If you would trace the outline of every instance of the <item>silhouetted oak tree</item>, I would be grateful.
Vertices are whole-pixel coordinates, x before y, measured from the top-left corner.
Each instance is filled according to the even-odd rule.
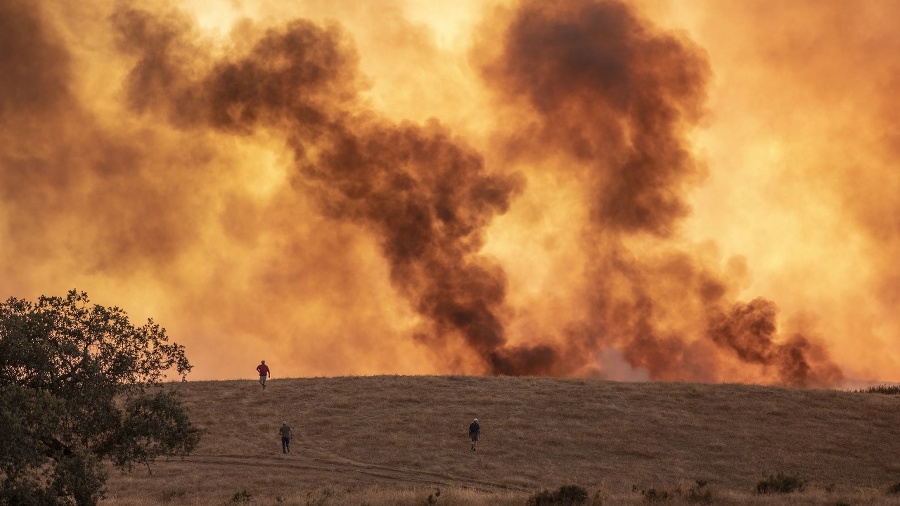
[[[0,480],[0,504],[21,505],[96,504],[105,489],[104,459],[122,470],[130,470],[134,464],[148,464],[156,458],[190,454],[199,440],[199,432],[191,423],[174,392],[161,386],[167,371],[174,370],[183,380],[191,368],[181,345],[169,344],[165,330],[151,320],[136,328],[121,309],[89,304],[87,293],[72,291],[65,297],[40,297],[36,303],[12,298],[0,304]]]

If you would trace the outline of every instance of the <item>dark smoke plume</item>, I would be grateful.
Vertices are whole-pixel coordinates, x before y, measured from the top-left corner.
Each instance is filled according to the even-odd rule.
[[[561,149],[591,167],[593,215],[599,226],[627,233],[645,231],[661,235],[670,235],[677,219],[689,213],[682,189],[686,180],[698,172],[684,141],[684,128],[699,119],[705,99],[705,85],[710,71],[700,49],[679,38],[659,32],[640,19],[631,7],[617,1],[582,1],[559,3],[526,0],[515,13],[505,33],[502,58],[485,66],[485,75],[507,93],[524,98],[541,118],[538,149]]]
[[[818,387],[832,385],[842,379],[840,371],[827,357],[819,346],[809,342],[803,335],[796,334],[784,343],[776,343],[777,328],[776,321],[777,307],[773,302],[758,298],[746,303],[735,303],[727,313],[717,313],[710,318],[709,336],[711,340],[724,348],[731,350],[745,362],[774,366],[778,369],[779,377],[787,384],[806,387],[814,386]]]
[[[318,159],[318,164],[306,165],[305,173],[323,198],[322,202],[334,215],[358,221],[373,229],[382,239],[383,250],[391,265],[391,278],[399,290],[412,301],[417,311],[435,323],[437,335],[460,334],[468,345],[486,360],[490,372],[508,374],[517,371],[510,364],[512,352],[505,349],[506,337],[498,313],[506,295],[505,276],[500,268],[476,256],[483,245],[483,231],[493,215],[505,212],[519,185],[516,179],[486,174],[480,155],[452,142],[448,133],[435,124],[427,128],[410,125],[393,126],[381,122],[356,132],[342,131]]]
[[[53,163],[43,153],[42,131],[55,129],[55,125],[66,120],[66,116],[59,117],[58,110],[75,106],[68,85],[71,75],[71,59],[64,45],[43,23],[39,6],[32,2],[13,0],[2,0],[0,4],[0,141],[3,145],[0,155],[0,195],[5,203],[14,203],[31,212],[25,213],[11,226],[40,229],[45,225],[36,219],[42,206],[54,206],[57,193],[73,182],[64,169]],[[26,222],[35,219],[33,223]]]
[[[129,77],[128,97],[137,112],[154,105],[178,125],[207,125],[237,133],[248,133],[262,127],[282,129],[295,154],[295,185],[315,195],[324,213],[333,218],[355,222],[374,232],[391,267],[391,278],[396,288],[434,327],[432,345],[457,335],[483,360],[487,371],[494,374],[541,373],[545,369],[533,361],[535,350],[525,347],[509,348],[498,311],[505,299],[505,275],[500,268],[477,255],[484,242],[484,229],[495,215],[504,213],[522,184],[516,177],[488,173],[481,156],[455,139],[437,123],[428,125],[392,124],[361,108],[357,96],[359,89],[355,53],[338,28],[324,29],[306,21],[294,21],[281,30],[269,30],[246,56],[212,63],[208,74],[186,81],[187,70],[179,67],[178,55],[188,51],[179,46],[181,27],[140,11],[123,10],[114,17],[125,49],[137,53],[138,60]]]
[[[593,315],[587,325],[589,348],[616,347],[634,367],[645,369],[656,379],[715,380],[722,348],[734,353],[745,363],[776,367],[779,381],[795,385],[828,384],[840,379],[840,373],[824,354],[799,335],[784,344],[776,344],[777,331],[772,302],[757,300],[748,305],[728,301],[734,285],[725,276],[664,244],[676,234],[679,221],[689,213],[685,190],[703,173],[691,154],[686,132],[702,118],[710,70],[702,50],[680,36],[663,32],[644,21],[632,7],[616,0],[582,1],[559,3],[525,0],[510,16],[499,57],[482,63],[484,78],[502,92],[499,100],[531,110],[532,123],[525,133],[509,136],[514,160],[563,155],[572,160],[564,175],[577,178],[585,185],[592,219],[584,233],[589,264],[588,291]],[[707,342],[674,329],[689,314],[718,314],[710,308],[728,307],[729,317],[712,316]],[[580,353],[555,368],[579,369],[591,354]],[[574,355],[556,352],[546,361],[568,360]],[[693,322],[693,332],[703,333],[704,322]],[[757,317],[740,317],[749,309]],[[674,281],[679,291],[668,288]]]
[[[407,364],[404,371],[480,371],[488,374],[607,375],[602,357],[613,357],[638,376],[662,380],[762,380],[802,386],[833,385],[842,376],[812,332],[779,325],[775,303],[762,299],[739,301],[746,266],[684,243],[679,230],[689,211],[687,191],[704,175],[687,136],[702,118],[711,74],[704,51],[682,35],[653,26],[629,3],[611,0],[525,1],[490,16],[471,55],[484,82],[498,104],[482,115],[503,118],[480,152],[444,123],[391,121],[366,102],[368,81],[350,33],[340,26],[298,19],[273,27],[240,21],[218,47],[187,13],[155,4],[120,2],[101,22],[85,4],[0,0],[0,214],[2,229],[0,280],[12,294],[44,284],[90,280],[116,293],[153,287],[146,300],[179,306],[199,346],[209,350],[224,330],[236,359],[226,362],[213,350],[206,357],[218,374],[235,374],[228,368],[267,338],[308,353],[345,338],[352,343],[322,356],[315,372],[378,371],[395,358],[379,350],[381,362],[371,366],[367,351],[384,349],[382,339],[406,345],[405,339],[382,333],[403,327],[422,347],[409,346],[410,356],[434,360],[423,369]],[[560,180],[565,194],[551,205],[574,208],[567,237],[552,246],[573,262],[554,302],[540,293],[520,306],[512,268],[484,253],[502,219],[538,231],[516,205],[550,193],[538,183]],[[408,31],[397,9],[394,30],[412,44],[421,43],[422,27]],[[355,292],[375,284],[388,303],[378,306]],[[439,53],[431,40],[414,51],[424,61]],[[288,327],[304,320],[317,320],[299,333]],[[302,342],[310,328],[323,344]],[[372,316],[379,307],[397,312]],[[350,369],[340,360],[355,355]],[[370,321],[378,328],[365,336]]]
[[[55,40],[52,33],[43,24],[39,7],[34,3],[21,0],[3,0],[0,4],[0,88],[3,92],[0,96],[0,118],[21,120],[25,117],[10,116],[20,112],[42,115],[70,99],[67,84],[71,76],[70,58],[61,41]]]

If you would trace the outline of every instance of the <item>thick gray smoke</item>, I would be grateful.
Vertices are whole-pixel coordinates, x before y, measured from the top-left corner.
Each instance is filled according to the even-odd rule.
[[[840,372],[820,349],[798,334],[784,344],[775,344],[777,331],[775,304],[760,299],[747,304],[731,300],[735,284],[715,268],[665,245],[677,232],[678,223],[689,213],[685,192],[702,173],[690,150],[687,133],[702,117],[710,71],[703,50],[681,37],[664,32],[645,22],[631,6],[613,0],[554,3],[526,0],[508,16],[499,56],[482,64],[484,77],[498,91],[498,101],[528,106],[534,124],[529,133],[509,135],[509,152],[522,159],[569,157],[562,176],[582,181],[591,210],[591,222],[583,229],[584,247],[589,258],[588,287],[591,320],[579,326],[580,339],[568,338],[563,346],[578,353],[561,353],[548,347],[546,359],[548,370],[570,370],[584,367],[593,350],[614,347],[634,366],[645,369],[656,379],[716,380],[721,354],[763,367],[775,367],[780,381],[795,385],[823,385],[840,380]],[[708,328],[701,339],[669,329],[682,311],[702,315]],[[677,293],[666,291],[673,281],[681,287]]]
[[[779,331],[776,306],[768,300],[738,301],[738,276],[679,244],[679,226],[690,211],[686,192],[704,175],[687,137],[702,117],[711,73],[704,51],[682,36],[656,28],[627,2],[580,0],[561,3],[527,0],[487,18],[472,57],[499,110],[513,110],[520,121],[501,125],[486,154],[437,120],[421,123],[390,121],[365,101],[366,82],[352,35],[341,27],[298,18],[264,29],[245,22],[223,47],[210,43],[189,15],[166,7],[118,3],[98,34],[86,29],[88,49],[113,44],[114,69],[98,74],[121,81],[90,105],[84,95],[90,84],[73,61],[90,50],[70,47],[74,34],[53,27],[78,7],[0,0],[0,217],[5,217],[4,258],[16,260],[1,269],[46,272],[46,280],[68,271],[139,284],[152,278],[199,320],[226,319],[250,334],[273,307],[285,314],[317,295],[317,269],[328,270],[344,286],[332,293],[347,294],[365,282],[344,279],[345,264],[358,257],[341,250],[348,235],[372,237],[387,266],[390,287],[419,318],[413,339],[429,348],[439,363],[477,362],[463,370],[497,374],[566,375],[596,373],[597,356],[610,350],[654,379],[717,381],[742,368],[793,386],[836,383],[841,375],[812,334]],[[581,242],[562,246],[584,252],[583,280],[567,300],[585,307],[579,317],[542,326],[540,330],[511,325],[509,282],[503,264],[483,253],[490,227],[511,210],[537,177],[549,173],[583,191],[588,221],[573,223]],[[268,170],[250,156],[240,159],[221,144],[265,136],[269,148],[279,143],[289,158],[287,184],[263,199],[241,187],[240,171]],[[240,256],[270,261],[248,268]],[[307,226],[311,219],[325,220],[322,229]],[[101,111],[121,113],[123,118],[102,117]]]
[[[128,101],[137,112],[155,110],[183,128],[213,127],[240,134],[259,128],[275,128],[283,132],[295,155],[294,185],[315,195],[323,213],[331,217],[358,223],[374,232],[391,267],[390,277],[396,288],[434,327],[419,338],[439,348],[443,340],[460,338],[485,361],[486,372],[497,374],[543,373],[546,368],[541,358],[544,348],[509,347],[498,312],[505,299],[505,275],[500,267],[477,255],[484,243],[484,230],[494,216],[505,212],[522,185],[518,177],[487,172],[482,157],[437,123],[427,125],[393,124],[360,107],[355,53],[340,29],[324,29],[306,21],[295,21],[278,30],[270,30],[245,56],[210,62],[208,73],[193,79],[178,57],[192,52],[178,20],[161,19],[140,11],[122,10],[113,18],[120,30],[123,49],[137,55],[138,61],[128,78]]]

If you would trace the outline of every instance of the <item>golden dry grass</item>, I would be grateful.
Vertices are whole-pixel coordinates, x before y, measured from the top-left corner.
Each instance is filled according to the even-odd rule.
[[[714,385],[667,383],[625,383],[580,379],[385,376],[271,380],[265,391],[254,380],[177,383],[195,424],[206,432],[195,454],[183,460],[155,463],[152,475],[142,468],[127,476],[112,471],[106,504],[232,504],[245,490],[255,504],[426,504],[429,494],[436,504],[524,504],[533,493],[575,483],[589,490],[595,504],[639,504],[647,501],[641,490],[665,491],[676,496],[672,502],[688,502],[688,490],[702,479],[716,504],[899,504],[900,497],[886,491],[900,479],[900,397],[836,391],[787,389],[746,385]],[[756,495],[756,483],[776,472],[797,474],[808,483],[805,492],[785,495]],[[291,454],[282,455],[278,430],[282,419],[293,425],[295,437]],[[476,452],[470,451],[466,428],[474,416],[482,422],[482,437]]]

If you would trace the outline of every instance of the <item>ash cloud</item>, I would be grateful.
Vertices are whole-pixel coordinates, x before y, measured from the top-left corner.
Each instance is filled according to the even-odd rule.
[[[671,234],[677,221],[690,212],[682,191],[687,180],[699,172],[684,141],[684,130],[702,115],[707,78],[711,72],[701,50],[688,41],[655,30],[625,3],[578,1],[559,5],[525,0],[513,15],[504,35],[501,58],[484,66],[487,79],[509,94],[524,98],[540,117],[537,149],[561,149],[591,167],[592,215],[599,226],[625,233],[648,232],[663,236]]]
[[[835,385],[842,377],[816,332],[778,321],[778,307],[768,299],[739,300],[748,267],[683,242],[680,229],[691,212],[688,193],[705,175],[687,137],[703,118],[712,73],[706,52],[683,34],[663,31],[628,3],[607,0],[554,3],[524,1],[488,17],[471,55],[482,81],[496,106],[480,114],[504,118],[486,141],[467,137],[438,120],[417,123],[389,120],[366,101],[370,77],[363,75],[355,34],[340,25],[296,19],[269,26],[241,20],[222,44],[210,40],[187,13],[150,3],[118,3],[107,17],[66,17],[68,6],[0,0],[0,208],[4,288],[18,297],[65,290],[84,280],[142,302],[145,296],[170,312],[219,374],[245,359],[248,349],[277,348],[287,356],[315,356],[292,373],[378,372],[406,359],[402,372],[470,372],[495,374],[628,376],[626,362],[640,379],[709,381],[744,380],[811,386]],[[539,303],[568,312],[558,315],[535,306],[518,306],[508,264],[484,251],[500,218],[527,223],[515,206],[547,191],[534,182],[552,180],[579,191],[553,202],[587,208],[586,219],[566,222],[577,240],[544,246],[570,252],[572,275],[558,281],[563,297],[539,296]],[[428,32],[390,19],[405,43],[415,43]],[[432,41],[421,45],[419,63],[433,61],[439,52]]]
[[[53,33],[42,24],[40,8],[32,2],[16,0],[4,0],[0,5],[0,70],[0,87],[3,91],[0,101],[0,117],[4,117],[6,121],[20,121],[31,115],[43,115],[71,99],[66,84],[71,76],[69,55],[60,40],[54,40]]]
[[[85,105],[74,88],[79,75],[68,43],[36,3],[11,0],[0,3],[5,25],[0,76],[0,93],[3,97],[1,136],[5,148],[0,153],[0,182],[10,239],[5,246],[20,260],[22,270],[40,269],[49,264],[69,262],[76,268],[94,272],[124,273],[139,265],[162,264],[175,260],[192,232],[195,213],[188,212],[197,199],[186,192],[173,191],[172,167],[183,163],[183,153],[152,152],[154,133],[145,131],[133,137],[129,133],[104,127]],[[191,156],[205,157],[203,146],[198,146]]]
[[[129,9],[114,15],[125,50],[136,51],[138,62],[129,75],[127,92],[132,109],[145,113],[151,104],[176,125],[192,128],[208,126],[239,134],[265,127],[283,131],[295,157],[294,186],[314,196],[326,216],[359,224],[377,235],[395,287],[432,326],[431,337],[419,338],[440,349],[446,339],[462,339],[484,362],[485,371],[498,375],[543,371],[531,364],[535,350],[525,347],[507,348],[504,325],[497,313],[505,299],[505,277],[502,269],[477,255],[484,243],[484,229],[495,215],[504,213],[522,184],[516,176],[488,173],[481,156],[436,122],[424,126],[391,123],[364,109],[358,100],[359,86],[355,51],[338,28],[323,28],[304,20],[293,21],[281,29],[269,29],[245,56],[210,62],[209,73],[187,82],[188,69],[180,68],[177,55],[191,51],[178,45],[181,39],[178,24]]]
[[[735,302],[726,312],[719,312],[711,316],[708,333],[711,340],[722,347],[733,351],[744,362],[775,366],[780,377],[787,384],[808,387],[821,387],[836,384],[842,379],[842,373],[830,360],[821,345],[814,344],[801,334],[794,334],[783,342],[776,341],[778,328],[776,323],[777,307],[773,302],[759,298],[746,303]]]
[[[689,214],[686,192],[704,173],[692,154],[686,133],[702,118],[711,71],[703,50],[683,37],[662,31],[643,20],[635,9],[619,1],[583,1],[560,4],[525,0],[508,15],[500,52],[481,63],[485,79],[498,90],[498,102],[528,109],[529,132],[508,137],[511,159],[567,157],[562,176],[579,180],[584,186],[591,213],[583,232],[588,269],[586,294],[590,314],[580,343],[566,338],[558,347],[581,352],[548,354],[544,367],[571,370],[584,367],[586,352],[615,346],[635,368],[647,370],[654,379],[688,379],[714,382],[724,374],[722,363],[734,358],[746,366],[773,371],[778,382],[799,386],[835,384],[842,376],[822,349],[799,334],[780,344],[774,303],[759,298],[747,304],[733,299],[738,285],[717,268],[677,250],[678,223]]]

